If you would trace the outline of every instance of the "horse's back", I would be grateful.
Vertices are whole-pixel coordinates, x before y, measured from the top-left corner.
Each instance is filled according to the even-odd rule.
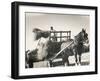
[[[63,42],[61,46],[61,50],[62,49],[69,46],[73,41],[73,39],[68,39],[68,40]]]

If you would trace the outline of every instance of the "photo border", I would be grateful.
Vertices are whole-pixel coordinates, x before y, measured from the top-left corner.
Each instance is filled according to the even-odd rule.
[[[18,79],[33,78],[37,78],[48,77],[52,77],[65,76],[80,75],[96,74],[98,73],[98,60],[97,62],[98,58],[97,60],[98,55],[97,54],[98,49],[97,47],[98,43],[97,39],[98,41],[97,28],[98,30],[97,26],[98,22],[97,20],[98,16],[97,17],[98,10],[96,6],[86,6],[76,5],[72,5],[56,4],[42,3],[38,3],[24,2],[12,2],[11,7],[11,16],[12,14],[11,21],[12,25],[11,32],[11,77],[14,79]],[[82,9],[95,10],[95,71],[87,72],[83,72],[67,73],[51,74],[36,75],[32,75],[20,76],[19,73],[19,6],[22,6],[20,5],[29,6],[35,6],[46,7],[50,7],[65,8],[69,8],[78,9]]]

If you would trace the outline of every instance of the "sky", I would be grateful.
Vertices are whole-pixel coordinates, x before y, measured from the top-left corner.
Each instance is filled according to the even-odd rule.
[[[85,15],[69,14],[64,15],[66,14],[58,14],[42,13],[31,13],[27,12],[25,13],[25,17],[26,21],[25,19],[26,33],[26,50],[30,49],[29,50],[35,49],[33,48],[36,46],[36,42],[32,39],[34,38],[32,31],[34,28],[38,28],[42,30],[50,30],[50,27],[53,26],[53,28],[57,31],[71,31],[71,38],[72,38],[79,33],[82,29],[82,28],[86,29],[86,31],[90,37],[89,31],[90,25],[90,19],[89,15]]]

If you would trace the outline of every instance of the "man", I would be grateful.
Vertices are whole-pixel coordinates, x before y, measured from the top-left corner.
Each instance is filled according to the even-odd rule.
[[[52,40],[52,41],[57,42],[57,33],[53,32],[52,35],[53,33]],[[52,26],[51,27],[51,31],[55,31]]]

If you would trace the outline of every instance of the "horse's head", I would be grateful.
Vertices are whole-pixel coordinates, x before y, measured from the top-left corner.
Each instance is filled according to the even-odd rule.
[[[88,43],[89,42],[88,38],[88,34],[87,34],[85,29],[82,29],[81,34],[81,36],[83,43]]]

